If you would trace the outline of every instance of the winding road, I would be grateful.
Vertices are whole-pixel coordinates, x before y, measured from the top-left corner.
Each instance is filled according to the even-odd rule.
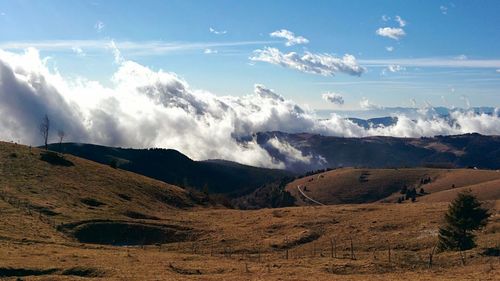
[[[298,190],[304,197],[312,202],[322,206],[326,205],[322,203],[315,200],[311,198],[302,191],[304,190],[301,190],[300,185],[297,185],[297,188]]]

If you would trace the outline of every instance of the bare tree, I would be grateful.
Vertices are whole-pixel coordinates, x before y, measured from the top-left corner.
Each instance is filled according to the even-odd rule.
[[[46,113],[40,125],[40,132],[42,137],[43,137],[45,148],[45,150],[48,150],[48,139],[50,127],[50,121]]]
[[[62,143],[65,136],[65,134],[64,130],[60,129],[59,131],[58,129],[59,145],[59,151],[62,152]]]

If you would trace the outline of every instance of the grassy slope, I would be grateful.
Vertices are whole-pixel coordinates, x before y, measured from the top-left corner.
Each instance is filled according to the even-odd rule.
[[[6,143],[0,143],[0,190],[3,196],[21,207],[28,205],[36,214],[40,211],[57,223],[65,223],[83,220],[98,219],[130,219],[126,214],[132,212],[152,216],[161,217],[163,213],[175,211],[180,207],[188,207],[196,205],[186,191],[178,187],[129,172],[113,168],[69,155],[65,155],[65,159],[73,163],[73,166],[62,166],[50,164],[39,159],[43,151],[35,148],[30,151],[28,147]]]
[[[454,188],[462,190],[474,186],[473,190],[477,190],[481,199],[500,199],[499,192],[493,189],[495,185],[493,181],[500,180],[500,172],[489,170],[457,169],[438,169],[422,168],[400,169],[365,169],[343,168],[298,179],[287,185],[287,189],[296,198],[299,205],[307,204],[297,190],[297,186],[306,187],[305,193],[310,197],[324,204],[359,203],[375,202],[381,200],[387,200],[392,203],[400,196],[399,192],[403,186],[416,187],[418,192],[421,186],[426,192],[431,194],[420,197],[423,201],[428,196],[438,198],[436,193]],[[420,184],[420,180],[430,178],[432,182],[422,185]],[[483,195],[479,191],[488,188],[493,190]],[[489,187],[477,187],[478,183]],[[448,201],[452,198],[448,197]]]
[[[437,228],[447,207],[447,203],[381,204],[340,205],[319,207],[300,207],[246,211],[206,208],[177,208],[158,199],[158,195],[167,195],[186,206],[193,203],[182,189],[127,172],[114,169],[70,156],[65,157],[76,165],[72,167],[54,166],[39,160],[40,151],[33,149],[33,156],[26,147],[0,143],[0,192],[9,194],[8,200],[0,199],[0,275],[11,268],[18,272],[22,269],[50,272],[39,276],[29,276],[26,280],[75,280],[81,275],[102,280],[364,280],[430,280],[493,280],[500,273],[498,260],[479,255],[483,248],[494,246],[500,239],[498,201],[488,203],[494,214],[488,227],[479,233],[478,242],[479,248],[472,251],[468,267],[457,267],[460,257],[455,253],[442,253],[435,255],[435,269],[427,269],[426,257],[436,240]],[[166,244],[162,246],[130,247],[106,246],[79,243],[58,230],[34,213],[30,215],[11,199],[18,198],[56,213],[50,217],[58,223],[101,218],[117,220],[131,220],[122,214],[129,210],[159,217],[154,223],[180,225],[201,231],[194,241]],[[79,200],[90,197],[106,204],[99,207],[89,207]],[[338,259],[330,258],[330,238],[337,240]],[[349,260],[349,240],[352,236],[357,260]],[[387,247],[390,243],[392,251],[392,263],[387,262]],[[117,193],[131,197],[131,201],[123,200]],[[289,248],[289,260],[285,259],[285,248]],[[18,157],[10,156],[14,151]]]

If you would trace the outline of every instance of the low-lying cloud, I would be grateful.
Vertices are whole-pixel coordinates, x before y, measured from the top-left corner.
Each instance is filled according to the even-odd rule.
[[[60,129],[66,131],[66,141],[95,143],[105,145],[140,148],[157,147],[176,149],[195,159],[207,159],[220,158],[263,167],[285,168],[290,163],[305,163],[317,155],[305,155],[288,144],[274,140],[266,145],[287,153],[287,159],[278,160],[269,154],[256,140],[255,133],[266,131],[280,131],[292,133],[307,132],[333,136],[360,137],[375,135],[410,137],[456,134],[476,132],[484,134],[500,134],[500,119],[497,114],[475,114],[471,112],[453,111],[446,120],[431,112],[423,113],[417,118],[409,118],[403,115],[398,116],[397,123],[391,126],[366,129],[336,114],[324,119],[318,118],[315,114],[263,85],[256,84],[252,93],[245,96],[218,96],[209,92],[191,88],[188,83],[174,73],[161,70],[156,71],[135,62],[124,59],[117,49],[113,50],[116,57],[117,70],[111,78],[111,87],[83,78],[70,79],[47,67],[46,59],[41,58],[37,50],[30,49],[21,54],[0,51],[0,139],[15,141],[30,145],[41,145],[38,127],[43,116],[48,113],[52,126],[51,141],[56,141],[56,132]],[[307,66],[314,72],[315,67],[324,68],[324,62]],[[301,63],[312,61],[299,57]],[[338,72],[342,67],[330,67]]]

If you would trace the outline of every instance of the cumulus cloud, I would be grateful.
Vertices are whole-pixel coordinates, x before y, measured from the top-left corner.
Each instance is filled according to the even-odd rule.
[[[405,31],[401,28],[388,27],[384,27],[376,30],[376,34],[383,37],[387,37],[395,40],[399,40],[401,38],[406,35]]]
[[[225,30],[217,30],[211,27],[209,28],[209,32],[217,35],[223,35],[227,33],[227,31]]]
[[[397,123],[391,126],[366,129],[336,114],[321,120],[315,114],[263,85],[255,84],[253,93],[242,96],[218,96],[212,93],[190,87],[189,83],[174,73],[161,70],[156,71],[120,56],[109,86],[83,78],[67,78],[47,66],[46,60],[34,49],[29,49],[22,54],[0,51],[0,132],[0,140],[12,140],[33,145],[41,144],[38,127],[43,114],[48,114],[54,129],[49,140],[55,141],[54,130],[61,129],[66,132],[68,141],[137,148],[159,147],[176,149],[195,159],[209,159],[220,158],[252,165],[279,168],[288,167],[288,163],[306,163],[312,156],[297,152],[290,144],[270,139],[266,144],[257,143],[255,133],[269,131],[280,131],[292,133],[307,132],[333,136],[358,137],[377,135],[412,137],[467,133],[500,134],[500,120],[498,111],[491,115],[460,111],[451,112],[449,118],[441,118],[432,114],[426,114],[414,119],[398,114]],[[287,155],[286,159],[275,159],[262,145],[271,146]],[[362,102],[363,108],[380,108],[367,100]]]
[[[94,29],[98,32],[100,32],[104,29],[105,25],[102,21],[97,21],[94,25]]]
[[[326,101],[333,103],[333,104],[342,105],[344,104],[344,100],[342,95],[337,93],[329,92],[322,94],[322,98]]]
[[[301,44],[305,44],[309,43],[309,40],[302,36],[297,36],[292,32],[288,30],[284,29],[280,29],[282,30],[278,30],[271,33],[270,34],[271,37],[280,38],[286,39],[287,40],[285,44],[287,46],[291,46]]]
[[[384,48],[389,52],[392,52],[394,49],[394,47],[392,46],[388,46]]]
[[[302,56],[295,52],[283,53],[276,48],[266,47],[267,48],[255,50],[253,55],[249,60],[256,61],[260,61],[278,65],[283,67],[297,70],[302,72],[316,74],[326,76],[333,76],[339,72],[351,75],[360,76],[365,70],[365,68],[359,65],[353,55],[347,54],[340,58],[327,54],[314,54],[306,51]]]
[[[389,21],[389,20],[392,18],[386,15],[382,15],[381,19],[385,22]]]

